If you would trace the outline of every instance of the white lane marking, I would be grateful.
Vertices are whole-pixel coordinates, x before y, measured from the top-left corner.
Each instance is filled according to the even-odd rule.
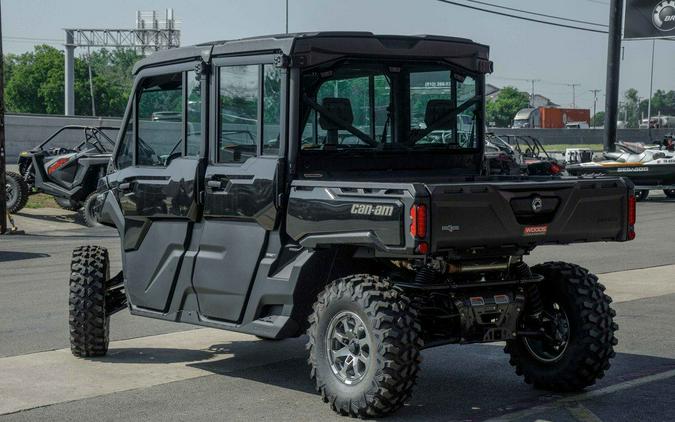
[[[675,293],[675,265],[663,266],[601,274],[598,276],[600,280],[607,288],[607,293],[612,297],[615,302],[623,302],[638,299],[656,297]]]
[[[507,422],[529,417],[550,410],[562,407],[566,407],[572,403],[584,401],[640,386],[645,384],[668,379],[675,377],[675,369],[631,380],[608,386],[603,388],[569,396],[541,405],[508,414],[502,415],[486,420],[486,422],[497,422],[495,421]]]
[[[272,342],[256,341],[253,336],[213,329],[199,329],[187,331],[112,342],[107,357],[92,359],[79,359],[72,356],[69,349],[64,349],[3,358],[0,359],[0,415],[52,404],[94,397],[133,389],[142,388],[219,373],[225,373],[305,356],[304,346],[297,341]]]

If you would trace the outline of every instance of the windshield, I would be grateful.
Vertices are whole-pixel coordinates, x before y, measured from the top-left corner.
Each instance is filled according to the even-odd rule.
[[[525,127],[529,127],[529,119],[517,119],[513,121],[513,127],[516,128]]]
[[[477,133],[482,117],[482,103],[475,78],[455,72],[442,65],[421,63],[387,64],[344,62],[330,70],[310,72],[303,75],[303,128],[301,144],[302,151],[343,151],[354,150],[377,151],[464,151],[478,148]]]

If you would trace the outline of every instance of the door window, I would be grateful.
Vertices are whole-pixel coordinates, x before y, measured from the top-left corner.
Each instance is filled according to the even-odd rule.
[[[201,97],[201,82],[200,77],[194,70],[187,72],[187,103],[186,156],[198,156],[199,154],[202,137],[201,134],[201,108],[202,104]]]
[[[182,73],[175,73],[145,79],[142,83],[137,104],[137,111],[138,129],[136,146],[137,150],[137,165],[146,166],[166,166],[174,159],[182,155],[183,115]]]
[[[130,166],[133,164],[133,128],[134,120],[132,115],[127,122],[126,128],[121,135],[120,144],[115,162],[116,169],[120,170]]]
[[[219,99],[219,113],[220,129],[217,158],[219,163],[238,163],[256,155],[258,142],[259,96],[259,65],[254,65],[220,67],[219,73],[220,88]]]
[[[281,69],[271,65],[264,65],[263,72],[264,76],[263,97],[263,104],[264,108],[263,113],[263,140],[262,151],[263,155],[277,155],[279,151],[280,135],[280,124],[281,112],[280,108],[281,102]]]

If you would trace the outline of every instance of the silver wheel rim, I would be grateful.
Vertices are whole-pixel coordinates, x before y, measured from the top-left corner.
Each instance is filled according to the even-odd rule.
[[[354,385],[361,381],[369,370],[371,358],[372,343],[370,335],[362,319],[352,311],[342,311],[331,319],[327,332],[326,341],[327,359],[333,373],[343,384]]]
[[[6,183],[6,203],[9,204],[13,204],[16,200],[16,196],[17,194],[14,188],[11,183]]]
[[[542,362],[547,363],[555,362],[562,358],[568,348],[570,337],[570,325],[569,320],[565,312],[558,303],[553,303],[551,311],[545,312],[547,318],[554,332],[548,334],[553,336],[555,341],[527,337],[523,337],[523,341],[530,354],[536,359]]]

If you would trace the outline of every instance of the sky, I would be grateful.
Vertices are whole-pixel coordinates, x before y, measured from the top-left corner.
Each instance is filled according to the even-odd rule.
[[[289,0],[289,31],[356,30],[384,34],[431,34],[464,37],[490,46],[495,69],[488,82],[497,86],[511,85],[529,92],[532,85],[523,79],[539,79],[534,91],[563,106],[572,106],[572,88],[565,84],[576,84],[576,105],[593,109],[593,95],[590,90],[599,89],[597,111],[604,109],[604,95],[606,71],[607,35],[560,28],[492,15],[430,0]],[[181,23],[181,44],[187,45],[208,41],[285,32],[285,0],[201,0],[197,1],[157,0],[132,1],[128,0],[3,0],[2,4],[3,46],[5,52],[18,53],[32,50],[34,44],[43,42],[24,38],[45,40],[56,47],[62,48],[63,28],[132,28],[135,24],[136,10],[162,10],[170,6]],[[610,0],[483,0],[493,3],[558,16],[607,24]],[[649,92],[652,41],[624,41],[620,91],[635,87],[645,99]],[[675,90],[675,41],[656,41],[654,89]]]

